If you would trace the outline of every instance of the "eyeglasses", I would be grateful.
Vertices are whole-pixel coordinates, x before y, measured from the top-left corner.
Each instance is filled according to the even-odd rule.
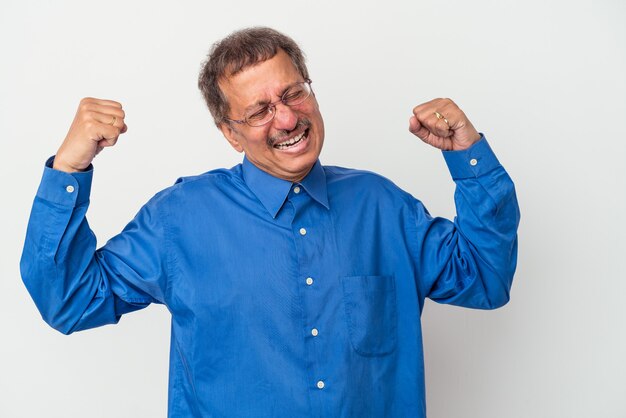
[[[280,100],[254,107],[246,111],[243,119],[238,120],[223,118],[230,122],[241,124],[247,124],[252,127],[258,127],[266,124],[274,119],[276,112],[276,104],[281,103],[287,106],[293,107],[302,103],[311,95],[312,91],[311,84],[312,82],[309,78],[304,81],[293,85],[284,92]]]

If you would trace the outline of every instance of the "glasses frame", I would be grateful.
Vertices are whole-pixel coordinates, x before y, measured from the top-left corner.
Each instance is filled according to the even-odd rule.
[[[286,90],[283,94],[280,99],[274,102],[267,103],[266,105],[269,111],[271,111],[271,118],[264,122],[258,125],[254,125],[249,122],[247,117],[238,120],[234,119],[225,118],[223,119],[229,122],[233,122],[239,124],[246,124],[252,127],[258,127],[263,126],[271,122],[275,118],[276,112],[276,104],[282,103],[286,106],[290,107],[299,105],[303,103],[313,94],[313,90],[311,84],[313,80],[307,78],[301,82],[295,83]],[[285,99],[285,95],[288,93],[290,88],[300,84],[308,84],[309,88],[309,94],[303,99],[299,102],[294,104],[290,104],[286,103]]]

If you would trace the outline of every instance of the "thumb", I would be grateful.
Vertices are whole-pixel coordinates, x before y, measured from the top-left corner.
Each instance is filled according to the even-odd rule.
[[[422,125],[421,124],[415,116],[416,115],[412,115],[409,120],[409,131],[415,135],[418,135],[418,132],[422,129]]]

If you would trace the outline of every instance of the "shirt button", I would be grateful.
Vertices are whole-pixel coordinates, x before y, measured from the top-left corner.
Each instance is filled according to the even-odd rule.
[[[470,165],[472,166],[476,166],[478,162],[477,159],[473,158],[475,159],[471,159],[470,161]]]
[[[66,191],[69,193],[73,193],[75,189],[74,186],[70,185],[69,184],[66,188]]]
[[[311,285],[313,284],[313,279],[311,277],[307,277],[309,278],[306,278],[306,284],[310,286]]]
[[[315,328],[314,327],[311,331],[312,336],[318,336],[319,333],[317,329]]]
[[[305,228],[300,228],[299,232],[302,236],[306,235],[307,232]]]
[[[325,385],[324,381],[321,380],[317,382],[317,386],[319,389],[323,389],[325,386]]]
[[[293,190],[296,194],[300,193],[301,190],[300,187],[296,186],[296,188],[295,186]]]

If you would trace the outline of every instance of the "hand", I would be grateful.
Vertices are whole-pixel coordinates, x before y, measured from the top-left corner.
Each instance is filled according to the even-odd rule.
[[[77,112],[67,135],[55,157],[53,168],[59,170],[69,172],[83,171],[89,166],[94,158],[103,148],[115,145],[118,139],[119,135],[127,131],[127,127],[124,121],[125,114],[120,103],[114,101],[91,98],[83,98],[80,103]]]
[[[420,105],[413,109],[413,115],[410,119],[409,131],[426,143],[441,150],[463,150],[468,148],[480,139],[480,135],[460,108],[450,99],[443,99],[439,98]]]

